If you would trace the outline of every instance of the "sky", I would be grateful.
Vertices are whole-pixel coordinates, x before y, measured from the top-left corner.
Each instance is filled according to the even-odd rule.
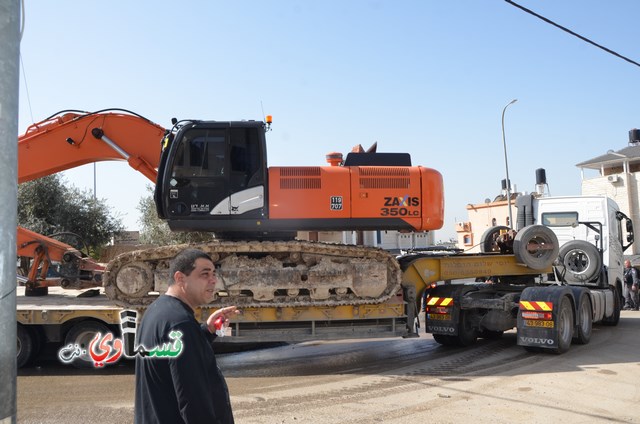
[[[265,113],[273,115],[273,130],[267,134],[268,166],[325,166],[325,154],[336,150],[346,154],[357,143],[367,147],[377,142],[379,152],[409,152],[414,164],[436,169],[443,175],[445,191],[445,222],[434,238],[443,241],[455,236],[455,223],[467,220],[466,204],[480,203],[501,193],[501,180],[506,178],[501,120],[504,107],[515,98],[519,100],[505,110],[505,134],[510,178],[517,191],[532,192],[535,187],[535,169],[545,168],[551,195],[580,195],[581,175],[576,163],[628,146],[628,131],[640,125],[637,104],[640,68],[591,45],[532,16],[502,0],[433,0],[217,1],[108,1],[25,1],[25,23],[21,47],[19,131],[22,135],[29,125],[64,109],[97,110],[116,107],[131,110],[167,128],[171,118],[217,120],[262,119]],[[640,63],[636,18],[640,15],[640,2],[633,0],[515,0],[519,4]],[[139,229],[138,201],[147,194],[148,180],[122,162],[103,162],[96,164],[95,190],[129,230]],[[88,165],[63,173],[67,182],[81,189],[94,190],[94,165]]]

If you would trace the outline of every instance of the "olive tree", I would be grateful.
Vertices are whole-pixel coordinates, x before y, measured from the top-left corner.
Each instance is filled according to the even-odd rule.
[[[95,199],[90,191],[82,191],[74,187],[66,185],[60,174],[54,174],[18,185],[18,225],[44,235],[51,236],[79,249],[86,247],[90,256],[96,256],[98,250],[111,241],[112,237],[123,229],[122,220],[112,214],[104,199]],[[68,232],[78,236],[69,238]]]

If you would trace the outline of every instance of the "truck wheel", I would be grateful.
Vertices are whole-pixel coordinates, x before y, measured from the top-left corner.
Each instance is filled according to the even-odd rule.
[[[600,254],[597,249],[593,244],[583,240],[574,240],[563,245],[559,252],[559,256],[560,270],[567,282],[583,282],[591,280],[599,274],[602,264]]]
[[[458,345],[457,337],[453,336],[440,334],[433,334],[433,339],[438,343],[444,346],[454,346]]]
[[[500,249],[496,242],[497,237],[501,231],[509,230],[509,227],[503,226],[494,226],[487,229],[483,234],[480,241],[480,248],[482,253],[500,252]]]
[[[566,352],[570,348],[573,336],[574,321],[572,304],[567,296],[563,296],[560,302],[560,305],[558,311],[556,324],[558,335],[558,347],[553,351],[558,354]]]
[[[588,344],[590,340],[592,332],[593,319],[591,303],[587,294],[584,294],[579,301],[578,314],[578,325],[576,329],[576,334],[574,339],[577,344]]]
[[[548,268],[558,258],[559,244],[556,236],[554,232],[547,227],[540,225],[534,225],[525,227],[516,234],[513,245],[514,254],[517,261],[535,270],[542,270]]]
[[[472,326],[469,313],[465,310],[460,310],[460,323],[459,325],[457,338],[459,346],[468,346],[472,345],[476,343],[478,337],[478,333],[477,329]]]
[[[620,319],[621,307],[622,303],[621,298],[619,291],[617,287],[609,287],[613,291],[613,295],[614,303],[613,308],[614,310],[612,315],[603,319],[602,322],[603,325],[614,326],[618,325]]]
[[[86,368],[93,367],[93,361],[89,353],[89,344],[98,332],[104,334],[110,331],[105,325],[99,322],[90,320],[86,320],[77,323],[68,331],[65,337],[65,346],[78,344],[83,353],[70,364],[77,368]]]
[[[33,359],[36,348],[34,337],[32,332],[27,328],[23,325],[18,323],[17,326],[17,348],[16,352],[17,358],[17,367],[20,368],[26,365]]]

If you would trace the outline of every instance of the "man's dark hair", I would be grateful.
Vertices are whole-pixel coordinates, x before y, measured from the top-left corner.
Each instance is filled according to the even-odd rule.
[[[195,263],[197,259],[201,258],[213,261],[207,253],[197,249],[185,249],[176,255],[170,262],[170,272],[169,285],[174,283],[173,277],[177,271],[179,271],[188,276],[195,268]]]

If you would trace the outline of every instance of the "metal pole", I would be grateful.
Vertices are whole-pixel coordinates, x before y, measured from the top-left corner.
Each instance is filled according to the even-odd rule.
[[[2,245],[0,253],[0,424],[16,423],[17,401],[16,388],[17,384],[16,339],[16,265],[17,179],[17,148],[18,126],[20,21],[20,8],[18,0],[0,0],[0,78],[0,182],[0,238]]]
[[[509,103],[505,106],[502,112],[502,137],[503,141],[504,155],[506,174],[506,182],[507,198],[508,206],[509,226],[512,230],[514,228],[513,223],[511,205],[511,197],[509,173],[508,164],[506,143],[504,125],[504,118],[507,107],[516,102],[518,102],[516,98]]]

